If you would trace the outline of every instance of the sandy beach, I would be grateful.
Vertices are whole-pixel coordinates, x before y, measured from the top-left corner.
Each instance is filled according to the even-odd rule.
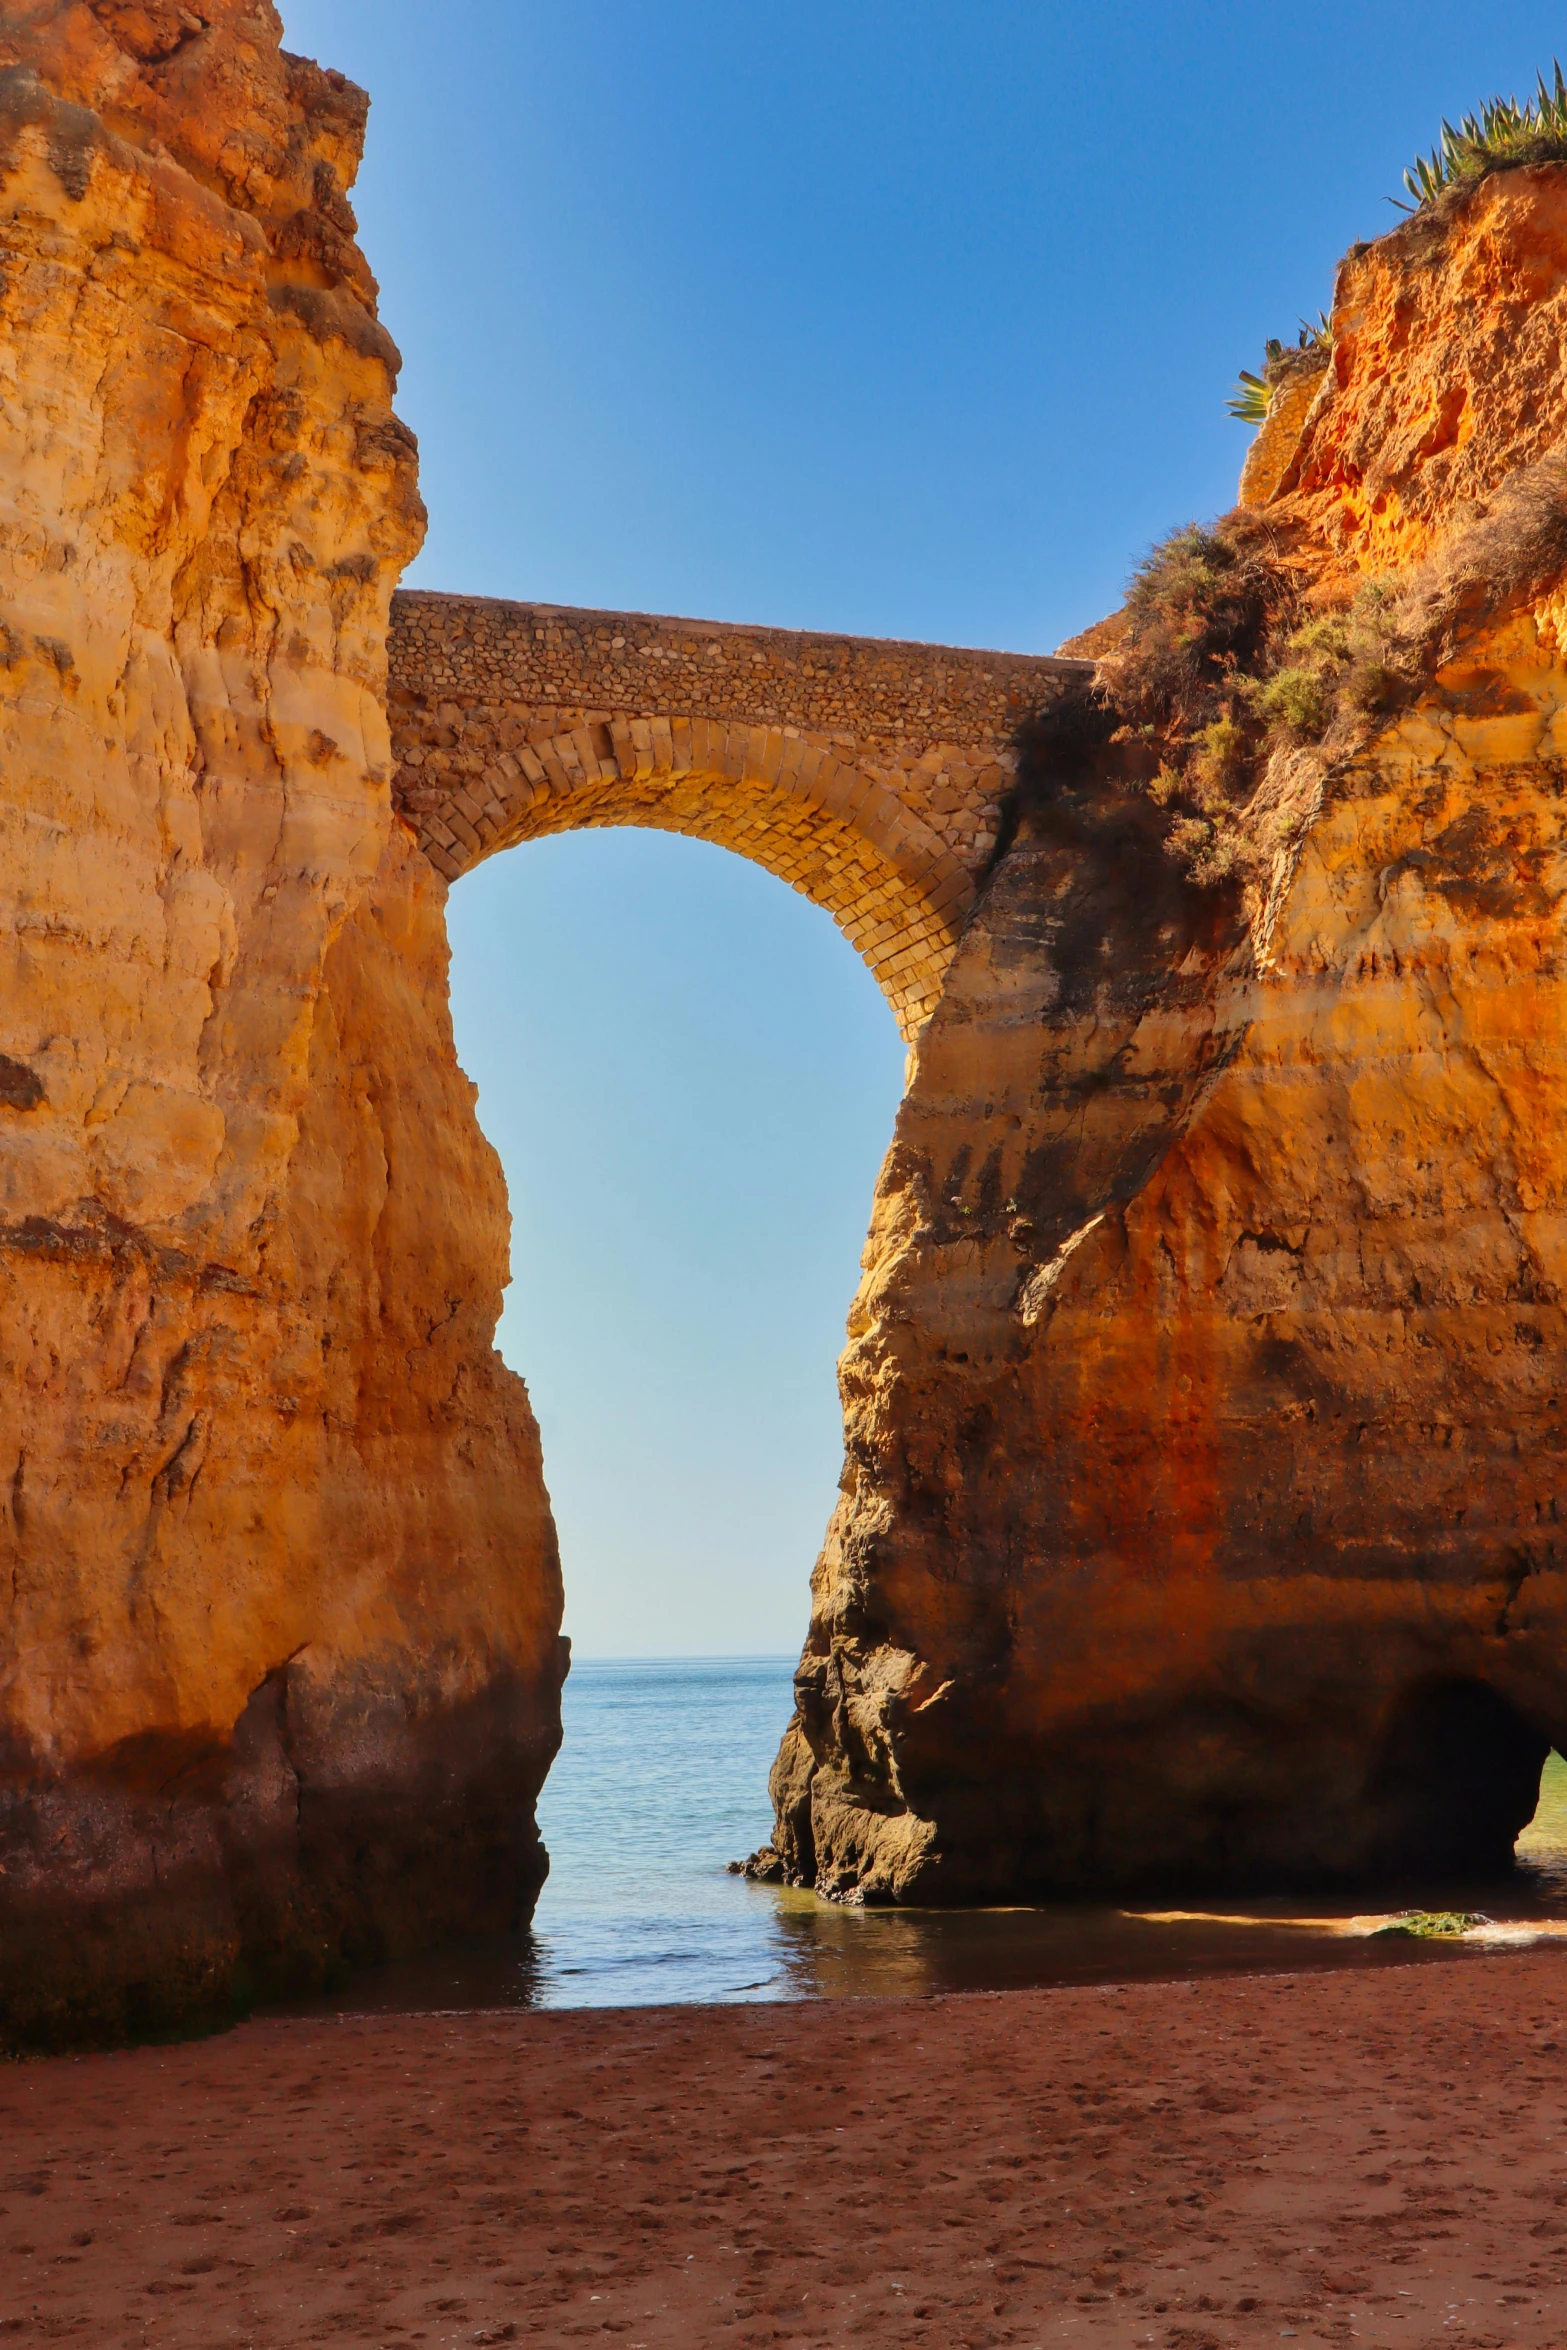
[[[258,2021],[205,2043],[15,2064],[0,2074],[0,2335],[193,2350],[614,2340],[632,2349],[701,2344],[1161,2345],[1176,2350],[1277,2341],[1556,2346],[1567,2342],[1567,1967],[1555,1950],[1334,1974],[815,2005]]]

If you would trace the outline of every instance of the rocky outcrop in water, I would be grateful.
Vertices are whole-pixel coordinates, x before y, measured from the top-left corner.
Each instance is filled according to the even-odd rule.
[[[543,1872],[532,1801],[558,1740],[560,1582],[532,1414],[491,1345],[508,1253],[504,1189],[451,1048],[442,886],[391,811],[384,652],[390,591],[423,530],[413,443],[390,406],[396,365],[348,208],[367,100],[344,79],[284,53],[271,0],[18,0],[0,9],[0,629],[0,1587],[7,1615],[0,1689],[0,2007],[13,2037],[168,2022],[250,1987],[314,1980],[342,1964],[526,1915]]]
[[[1102,687],[1074,742],[1060,729],[1037,744],[1017,826],[924,1034],[881,1184],[842,1376],[848,1445],[843,1494],[818,1569],[796,1714],[774,1772],[777,1853],[791,1877],[842,1897],[931,1901],[1178,1881],[1183,1886],[1502,1866],[1532,1808],[1547,1742],[1567,1743],[1567,1254],[1567,604],[1567,168],[1501,172],[1348,257],[1337,284],[1330,364],[1251,476],[1247,511],[1161,557],[1118,624],[1095,633]],[[1231,597],[1209,680],[1197,677],[1171,585],[1211,616]],[[1290,606],[1289,639],[1263,658],[1270,597]]]

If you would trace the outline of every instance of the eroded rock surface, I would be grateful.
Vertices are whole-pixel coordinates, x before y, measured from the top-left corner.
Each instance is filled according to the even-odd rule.
[[[530,1408],[491,1346],[508,1253],[504,1188],[454,1056],[446,1007],[445,890],[391,810],[384,651],[390,593],[423,528],[412,440],[391,409],[396,363],[348,205],[367,109],[353,85],[283,51],[271,0],[11,0],[0,8],[0,1572],[7,1622],[0,1673],[0,2008],[13,2034],[118,2029],[527,1912],[543,1872],[532,1802],[558,1739],[560,1579]]]
[[[1441,615],[1430,675],[1338,758],[1296,763],[1304,784],[1254,887],[1183,882],[1111,778],[1036,798],[961,947],[925,1034],[882,1181],[842,1376],[848,1434],[844,1490],[817,1573],[797,1711],[774,1773],[778,1855],[791,1877],[839,1895],[922,1901],[1164,1882],[1220,1884],[1505,1865],[1549,1743],[1567,1742],[1563,1292],[1567,1292],[1567,685],[1558,584],[1567,559],[1567,395],[1560,358],[1567,287],[1567,171],[1509,171],[1348,259],[1337,286],[1332,364],[1252,493],[1252,518],[1324,611],[1378,579]]]

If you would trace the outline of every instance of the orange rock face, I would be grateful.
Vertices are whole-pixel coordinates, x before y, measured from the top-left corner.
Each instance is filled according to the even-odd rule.
[[[1533,588],[1457,612],[1450,657],[1399,715],[1326,772],[1314,806],[1248,904],[1183,882],[1107,785],[1027,819],[967,934],[918,1056],[883,1179],[842,1373],[848,1445],[844,1492],[819,1568],[797,1712],[774,1773],[778,1850],[790,1875],[839,1895],[926,1900],[1174,1881],[1186,1885],[1505,1866],[1550,1743],[1567,1743],[1567,821],[1567,696],[1558,595]],[[1431,557],[1564,440],[1567,171],[1512,171],[1348,260],[1339,282],[1333,366],[1261,511],[1321,597]],[[1567,469],[1545,485],[1567,517]]]
[[[12,2032],[59,2033],[182,2014],[249,1981],[300,1981],[353,1958],[525,1914],[543,1872],[531,1805],[558,1738],[560,1583],[527,1396],[491,1350],[508,1249],[504,1189],[451,1048],[442,886],[391,811],[384,651],[390,591],[422,532],[413,443],[390,406],[396,365],[347,206],[367,105],[350,83],[284,53],[271,0],[15,0],[0,10],[0,1474],[0,1585],[8,1611],[0,1694],[0,2003]]]
[[[1428,555],[1469,504],[1491,498],[1510,473],[1559,451],[1567,431],[1567,376],[1560,357],[1567,318],[1567,173],[1553,165],[1498,173],[1434,217],[1418,216],[1375,244],[1354,248],[1341,266],[1335,292],[1331,378],[1304,423],[1299,446],[1273,501],[1283,522],[1301,517],[1318,541],[1320,559],[1354,574],[1387,571]]]
[[[443,885],[391,807],[385,659],[389,595],[422,530],[412,443],[390,406],[396,365],[348,207],[366,101],[342,79],[283,53],[271,0],[0,0],[0,1595],[0,2019],[13,2039],[123,2030],[527,1913],[543,1871],[532,1804],[559,1737],[560,1582],[532,1415],[491,1345],[507,1257],[506,1200],[449,1035]],[[849,1456],[775,1788],[780,1868],[835,1895],[912,1899],[1503,1864],[1567,1717],[1563,1304],[1567,1289],[1567,463],[1567,172],[1504,173],[1350,257],[1337,290],[1330,369],[1278,408],[1247,477],[1248,529],[1325,614],[1418,573],[1434,653],[1397,715],[1269,775],[1267,869],[1235,863],[1200,886],[1108,771],[1031,802],[951,963],[884,1173],[843,1375]]]

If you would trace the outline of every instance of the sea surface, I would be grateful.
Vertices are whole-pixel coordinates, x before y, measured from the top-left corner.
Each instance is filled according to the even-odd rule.
[[[513,1941],[380,1969],[311,2008],[340,2012],[516,2006],[562,2008],[898,1995],[1356,1964],[1474,1962],[1522,1942],[1567,1936],[1567,1764],[1550,1757],[1536,1820],[1520,1841],[1517,1881],[1475,1893],[1453,1885],[1402,1889],[1401,1907],[1482,1912],[1487,1923],[1460,1943],[1376,1932],[1397,1913],[1355,1914],[1351,1904],[1293,1898],[1172,1912],[1075,1903],[969,1911],[865,1910],[819,1902],[811,1894],[751,1884],[726,1870],[768,1839],[767,1774],[792,1705],[792,1659],[576,1662],[565,1687],[563,1744],[538,1808],[552,1867],[530,1933]]]

